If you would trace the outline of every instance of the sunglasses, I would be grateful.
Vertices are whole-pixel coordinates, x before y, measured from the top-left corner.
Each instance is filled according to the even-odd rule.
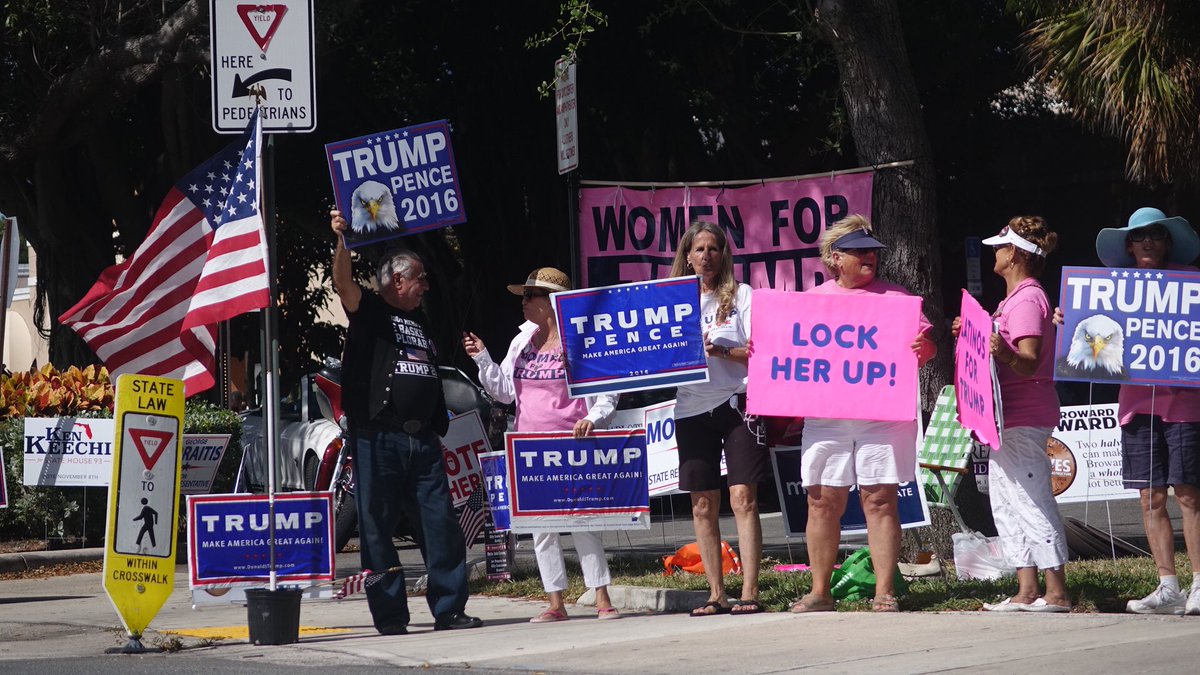
[[[523,290],[522,297],[525,300],[530,300],[536,297],[548,297],[549,293],[547,293],[540,291],[527,290]]]
[[[1168,233],[1165,228],[1156,225],[1148,227],[1136,229],[1128,233],[1128,238],[1130,242],[1143,242],[1147,237],[1153,241],[1162,241],[1166,239]]]
[[[994,251],[999,251],[1008,248],[1013,245],[1009,243],[1004,243],[1002,244],[997,244],[992,246]]]

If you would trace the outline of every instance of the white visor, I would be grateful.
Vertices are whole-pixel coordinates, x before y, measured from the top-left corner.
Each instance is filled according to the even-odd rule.
[[[981,240],[983,245],[996,246],[1006,244],[1010,244],[1016,247],[1039,256],[1045,257],[1045,252],[1037,245],[1023,238],[1010,228],[1005,226],[998,235]]]

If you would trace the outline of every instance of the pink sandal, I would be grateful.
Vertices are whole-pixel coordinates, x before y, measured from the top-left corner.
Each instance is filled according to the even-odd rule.
[[[531,619],[529,623],[544,623],[564,621],[568,620],[570,617],[564,612],[557,611],[552,609],[548,609]]]
[[[620,619],[620,613],[618,609],[614,607],[607,607],[597,609],[597,619],[602,620]]]

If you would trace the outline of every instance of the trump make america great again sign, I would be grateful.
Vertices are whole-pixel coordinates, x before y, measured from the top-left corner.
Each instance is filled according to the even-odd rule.
[[[326,144],[326,153],[337,206],[350,226],[345,234],[346,245],[350,248],[465,222],[466,218],[447,122],[440,120]]]

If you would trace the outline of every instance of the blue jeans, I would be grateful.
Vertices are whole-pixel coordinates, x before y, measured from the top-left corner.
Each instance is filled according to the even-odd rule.
[[[415,436],[398,431],[381,431],[373,429],[355,429],[351,433],[354,450],[362,568],[378,572],[399,566],[399,559],[392,538],[402,513],[410,525],[423,557],[428,575],[427,601],[434,618],[464,611],[468,596],[464,536],[454,514],[443,463],[441,445],[436,435],[430,430]],[[410,617],[407,602],[404,572],[389,575],[365,591],[375,627],[380,630],[408,625]]]

